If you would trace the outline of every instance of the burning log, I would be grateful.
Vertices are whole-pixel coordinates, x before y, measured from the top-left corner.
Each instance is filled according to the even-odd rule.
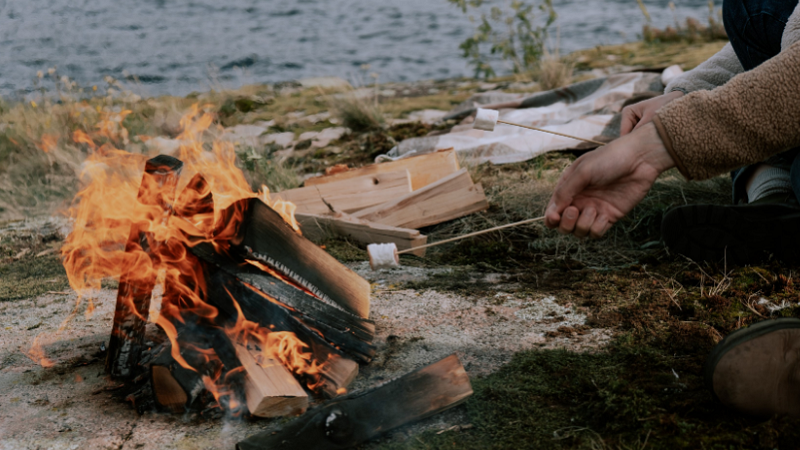
[[[279,214],[258,199],[249,199],[234,204],[229,210],[247,211],[248,219],[242,223],[236,244],[259,261],[284,274],[325,302],[338,306],[351,313],[364,318],[369,318],[370,286],[368,282],[340,263],[333,257],[313,243],[299,235],[283,220]]]
[[[364,393],[355,393],[339,398],[312,410],[290,423],[277,433],[267,432],[254,435],[237,444],[237,450],[280,449],[295,449],[312,448],[318,450],[333,450],[349,448],[394,428],[441,412],[465,401],[473,393],[468,376],[455,354],[442,360]]]
[[[150,261],[139,261],[120,277],[113,327],[108,348],[106,370],[113,378],[128,379],[134,375],[134,370],[140,359],[145,327],[149,313],[151,295],[156,281],[156,272],[150,268],[157,264],[157,257],[153,250],[159,243],[155,242],[152,235],[135,222],[131,227],[130,235],[125,248],[126,253],[140,253],[143,257],[149,257]],[[183,163],[172,157],[161,155],[147,161],[137,200],[139,204],[149,208],[144,218],[152,222],[158,220],[157,214],[163,215],[162,220],[167,220]]]
[[[214,251],[213,246],[201,243],[192,249],[193,254],[214,265],[214,269],[208,267],[206,277],[209,282],[209,301],[222,310],[224,319],[235,321],[238,314],[229,297],[233,295],[245,316],[257,322],[272,325],[274,330],[295,332],[317,342],[321,333],[330,344],[319,344],[331,351],[341,353],[336,347],[350,354],[362,362],[370,362],[376,349],[372,343],[375,331],[374,323],[315,298],[294,285],[290,280],[278,278],[279,272],[267,273],[262,270],[263,266],[251,254],[250,264],[238,264],[233,260]]]

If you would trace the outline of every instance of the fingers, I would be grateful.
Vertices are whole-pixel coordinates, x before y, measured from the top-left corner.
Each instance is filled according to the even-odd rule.
[[[564,211],[561,217],[558,227],[558,231],[563,234],[569,234],[573,232],[575,228],[577,222],[579,218],[580,212],[577,207],[573,206],[568,206]]]
[[[622,111],[621,128],[620,135],[623,136],[631,132],[640,121],[640,115],[638,111],[632,106],[625,107]]]
[[[583,190],[589,182],[585,171],[579,169],[582,164],[582,156],[566,169],[562,174],[557,184],[547,208],[545,215],[545,225],[552,229],[560,226],[560,223],[564,218],[562,214],[565,210],[572,202],[575,195]]]
[[[597,210],[592,206],[587,206],[583,210],[579,210],[576,206],[570,206],[564,210],[561,220],[558,225],[558,231],[562,234],[572,234],[579,238],[583,238],[587,236],[594,238],[599,238],[603,236],[612,225],[609,221],[607,217],[598,214]]]
[[[612,224],[609,222],[607,217],[600,216],[594,221],[590,228],[590,236],[593,238],[599,238],[603,236],[610,228]]]
[[[589,233],[591,228],[595,221],[597,217],[597,213],[594,207],[589,206],[582,211],[576,223],[573,233],[576,237],[581,238],[586,237]]]

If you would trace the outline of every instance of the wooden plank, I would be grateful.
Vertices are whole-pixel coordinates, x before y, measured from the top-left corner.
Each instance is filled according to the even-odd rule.
[[[244,387],[246,403],[251,415],[259,417],[276,417],[302,414],[308,408],[308,394],[285,366],[278,361],[270,359],[258,363],[256,359],[246,347],[236,344],[236,353],[245,371]]]
[[[373,243],[395,243],[399,251],[419,246],[427,243],[427,236],[421,234],[418,230],[407,228],[402,228],[361,220],[347,214],[325,215],[295,214],[295,217],[300,224],[304,236],[318,242],[326,237],[330,233],[351,239],[359,243],[366,245]],[[426,249],[421,249],[411,253],[417,256],[424,257]]]
[[[250,199],[233,204],[231,209],[245,208],[247,217],[241,225],[237,242],[240,248],[250,249],[250,254],[311,291],[323,301],[327,301],[363,318],[368,318],[371,288],[369,283],[309,240],[296,233],[275,211],[258,199]]]
[[[128,273],[124,273],[120,276],[115,312],[105,365],[106,370],[113,379],[128,379],[134,376],[140,359],[143,346],[145,327],[149,313],[151,296],[156,280],[156,272],[141,266],[148,264],[142,260],[137,267],[132,267]],[[183,163],[179,160],[170,156],[160,155],[147,161],[136,202],[159,207],[161,211],[167,211],[171,208]],[[138,224],[133,224],[125,248],[125,253],[137,253],[146,255],[150,259],[149,264],[157,265],[159,257],[150,250],[159,244],[153,240],[153,236],[140,230]],[[151,217],[147,219],[155,221],[158,217]]]
[[[323,214],[331,212],[331,208],[336,212],[353,212],[397,198],[411,192],[411,180],[408,170],[403,169],[378,174],[361,176],[316,186],[312,186],[282,191],[274,194],[273,198],[294,203],[297,207],[296,213],[315,214]]]
[[[412,228],[420,228],[440,223],[470,214],[479,211],[487,209],[489,205],[481,185],[474,185],[466,169],[461,170],[424,188],[398,199],[357,212],[352,216],[365,220],[397,227]]]
[[[281,431],[262,432],[237,443],[237,450],[278,449],[296,449],[335,450],[349,448],[399,426],[439,413],[463,402],[473,393],[468,375],[455,354],[442,360],[364,393],[355,393],[330,401],[287,424]]]
[[[460,168],[456,153],[452,148],[431,153],[406,158],[395,161],[374,164],[334,174],[312,178],[305,181],[305,186],[312,186],[335,182],[365,175],[373,175],[403,169],[407,169],[411,177],[411,187],[415,191],[446,177],[459,170]]]

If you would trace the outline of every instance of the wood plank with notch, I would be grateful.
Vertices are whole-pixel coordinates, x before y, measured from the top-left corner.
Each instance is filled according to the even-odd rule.
[[[244,387],[246,403],[251,415],[259,417],[276,417],[302,414],[308,408],[308,395],[289,370],[278,361],[271,359],[258,363],[251,351],[241,345],[235,344],[236,353],[245,371]]]
[[[299,222],[304,236],[318,242],[326,237],[330,233],[351,239],[366,246],[373,243],[394,243],[399,251],[427,244],[427,236],[421,234],[418,230],[407,228],[402,228],[361,220],[347,214],[325,215],[295,214],[295,218]],[[423,258],[426,249],[420,249],[411,253]]]
[[[245,208],[247,217],[241,227],[237,241],[239,246],[251,250],[253,255],[258,256],[261,262],[271,266],[308,289],[324,301],[330,301],[346,310],[363,318],[368,318],[371,288],[368,282],[315,244],[294,231],[274,210],[258,199],[248,199],[243,203],[237,202],[231,208]]]
[[[487,209],[489,205],[481,185],[473,183],[466,169],[462,169],[457,172],[426,187],[398,199],[357,212],[352,215],[363,220],[399,227],[410,228],[420,228],[455,219],[469,214]]]
[[[457,172],[460,168],[455,150],[448,149],[430,153],[406,158],[395,161],[378,163],[334,174],[312,178],[305,181],[305,186],[316,186],[361,176],[390,172],[400,169],[407,169],[411,178],[411,188],[415,191]]]
[[[297,207],[296,213],[315,214],[324,214],[330,212],[332,207],[335,212],[353,212],[395,199],[411,192],[411,179],[407,169],[388,172],[366,175],[320,185],[305,187],[283,191],[273,194],[273,198],[294,203]]]
[[[350,394],[323,404],[291,422],[278,432],[262,432],[237,443],[237,450],[278,449],[291,449],[312,448],[316,450],[336,450],[349,448],[399,426],[428,417],[464,402],[473,393],[468,375],[455,354],[367,392]]]

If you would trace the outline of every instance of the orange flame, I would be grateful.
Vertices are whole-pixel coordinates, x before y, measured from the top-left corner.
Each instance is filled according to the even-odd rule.
[[[204,301],[206,288],[202,266],[187,249],[201,241],[224,247],[226,240],[234,236],[245,211],[228,208],[240,199],[259,198],[280,213],[286,222],[299,232],[299,227],[294,217],[295,205],[280,200],[272,201],[266,186],[255,194],[236,163],[235,147],[229,142],[214,142],[209,146],[204,138],[214,119],[199,105],[194,105],[181,121],[183,132],[177,137],[182,143],[179,157],[184,164],[177,191],[179,195],[170,207],[176,213],[170,218],[163,206],[172,195],[153,177],[143,175],[146,156],[115,149],[113,143],[126,142],[128,134],[122,123],[130,111],[104,112],[96,131],[88,133],[78,130],[73,133],[72,140],[96,150],[98,138],[106,143],[86,158],[81,176],[84,186],[76,196],[67,214],[73,221],[73,229],[62,248],[63,263],[71,286],[79,295],[78,301],[92,291],[100,288],[102,279],[116,278],[131,286],[151,284],[157,279],[164,280],[166,288],[159,312],[151,310],[148,315],[166,334],[172,345],[171,357],[182,367],[197,371],[181,354],[177,330],[187,314],[197,318],[206,326],[213,326],[218,310]],[[276,332],[246,319],[240,309],[236,324],[225,330],[233,342],[257,345],[263,357],[280,361],[295,374],[304,378],[312,389],[319,389],[322,370],[305,343],[291,332]],[[226,379],[233,374],[229,371],[224,377],[220,373],[202,375],[205,386],[217,399],[230,394]],[[44,365],[51,365],[37,337],[27,355]],[[213,208],[206,209],[195,207],[210,195],[213,199]],[[199,352],[209,358],[216,358],[212,350]],[[52,148],[49,141],[42,137],[42,148]],[[212,229],[218,222],[226,225],[224,230]],[[292,282],[274,271],[269,271],[288,283]],[[222,218],[223,212],[234,216]]]

